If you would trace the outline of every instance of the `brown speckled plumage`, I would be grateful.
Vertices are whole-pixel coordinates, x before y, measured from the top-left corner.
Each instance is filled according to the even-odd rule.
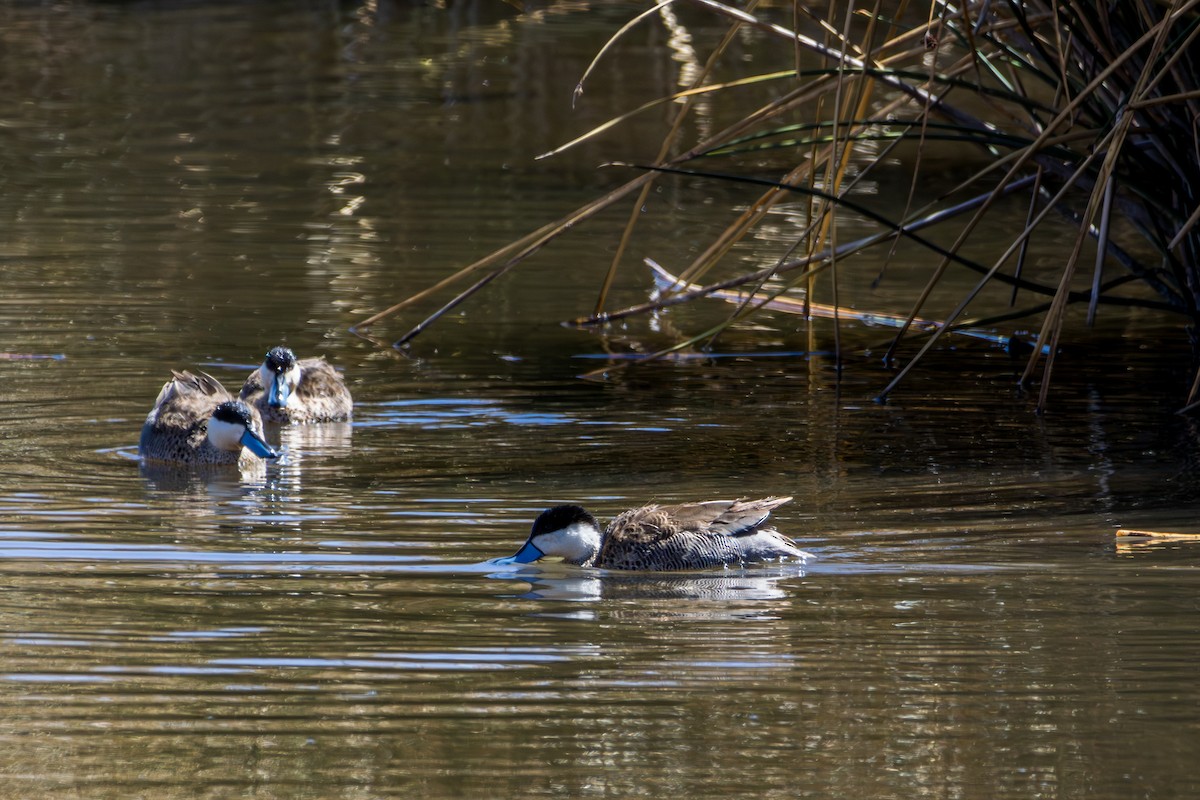
[[[650,505],[620,513],[601,533],[595,519],[579,506],[569,505],[549,509],[536,520],[526,545],[512,560],[516,563],[527,563],[547,555],[557,555],[573,565],[611,569],[651,571],[703,569],[784,558],[807,559],[809,555],[767,523],[772,510],[789,501],[791,497],[770,497],[753,500],[713,501],[666,506]]]
[[[142,458],[166,462],[201,464],[223,464],[248,466],[260,461],[245,449],[230,451],[219,449],[207,438],[207,426],[214,410],[220,403],[235,399],[215,378],[205,373],[180,372],[172,371],[173,377],[163,386],[142,428],[138,452]],[[255,410],[247,405],[255,433],[262,435],[262,422]]]
[[[796,548],[791,541],[765,524],[772,509],[791,499],[786,497],[757,500],[715,501],[668,506],[651,505],[627,511],[617,516],[605,529],[602,545],[592,565],[610,569],[652,570],[700,569],[762,559],[762,553],[747,553],[742,544],[753,534],[776,538],[780,547],[775,559]]]
[[[271,407],[260,373],[257,369],[248,376],[240,392],[240,398],[255,408],[264,420],[284,424],[347,421],[352,418],[353,401],[342,375],[321,356],[297,360],[301,378],[288,405],[283,408]]]

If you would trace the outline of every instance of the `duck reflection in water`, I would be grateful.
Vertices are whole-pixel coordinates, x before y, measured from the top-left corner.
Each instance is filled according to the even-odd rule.
[[[215,378],[202,372],[196,374],[185,371],[172,373],[173,377],[163,387],[143,426],[139,444],[139,454],[142,459],[173,464],[261,466],[261,459],[275,459],[279,454],[264,441],[261,418],[253,408],[234,398]]]
[[[524,546],[512,557],[497,560],[496,564],[526,564],[548,556],[560,556],[564,562],[578,566],[643,571],[691,570],[792,558],[803,563],[812,556],[767,523],[772,510],[789,501],[792,497],[769,497],[757,500],[711,501],[668,506],[650,505],[620,513],[603,531],[594,517],[578,505],[561,505],[547,510],[538,517]]]
[[[531,573],[527,571],[493,572],[489,577],[495,580],[524,582],[529,587],[518,595],[529,600],[564,600],[584,603],[615,600],[654,601],[685,600],[685,605],[638,604],[624,610],[622,614],[651,618],[661,615],[675,619],[682,615],[690,618],[721,619],[744,618],[749,615],[772,615],[777,611],[773,605],[765,607],[758,605],[763,601],[786,600],[792,596],[791,590],[779,583],[803,576],[803,567],[787,564],[761,567],[753,570],[743,569],[705,573],[687,572],[584,571]],[[587,617],[591,612],[582,610],[574,613]],[[708,601],[703,606],[693,601]]]
[[[282,423],[306,423],[348,421],[352,416],[353,400],[340,373],[321,357],[298,359],[290,348],[278,346],[268,351],[262,365],[248,376],[240,392],[240,398],[255,407],[266,421]]]

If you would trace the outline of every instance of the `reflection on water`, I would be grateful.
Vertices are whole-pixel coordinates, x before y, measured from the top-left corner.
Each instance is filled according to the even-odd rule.
[[[423,366],[364,358],[347,371],[363,380],[355,423],[268,429],[288,455],[254,480],[183,471],[174,483],[146,472],[128,452],[146,405],[142,397],[94,401],[83,413],[62,395],[63,373],[16,373],[22,393],[62,415],[27,415],[24,436],[0,440],[9,481],[0,493],[0,563],[8,588],[0,608],[0,766],[23,794],[67,793],[86,782],[160,796],[265,792],[267,796],[488,795],[727,796],[730,774],[757,797],[817,796],[942,797],[948,786],[1010,798],[1084,785],[1088,796],[1124,797],[1131,773],[1155,795],[1188,796],[1196,787],[1190,764],[1200,632],[1195,624],[1196,551],[1182,546],[1126,550],[1112,537],[1117,524],[1175,530],[1186,526],[1194,438],[1186,422],[1163,415],[1144,425],[1139,404],[1093,397],[1102,414],[1034,419],[994,392],[961,393],[954,416],[934,404],[847,404],[818,377],[800,383],[786,359],[687,361],[621,384],[585,384],[533,361],[455,361]],[[752,488],[797,494],[778,514],[780,527],[818,555],[814,563],[681,575],[609,574],[554,565],[502,570],[488,560],[511,553],[538,512],[557,498],[583,500],[604,517],[635,502],[725,496]],[[94,454],[83,471],[63,471],[74,451]],[[1128,736],[1155,747],[1128,748]]]
[[[736,617],[738,601],[776,600],[786,598],[786,589],[775,585],[785,578],[795,578],[804,576],[804,567],[797,565],[785,570],[767,567],[748,568],[701,574],[626,574],[602,570],[573,570],[567,575],[542,575],[539,568],[526,568],[510,573],[496,573],[489,577],[529,584],[529,590],[519,596],[534,599],[572,600],[590,602],[609,600],[642,600],[652,610],[655,600],[666,599],[713,601],[713,606],[705,604],[703,613]]]
[[[0,772],[12,797],[729,797],[921,797],[1188,797],[1196,794],[1199,551],[1189,542],[1116,542],[1117,527],[1195,531],[1200,441],[1195,424],[1156,399],[1186,390],[1188,354],[1106,347],[1117,339],[1154,341],[1151,323],[1132,316],[1080,337],[1099,352],[1059,363],[1050,414],[1034,418],[1015,382],[1021,365],[980,343],[931,354],[920,374],[885,406],[869,399],[888,377],[873,330],[844,326],[840,366],[826,325],[768,314],[672,361],[586,382],[577,373],[672,344],[729,312],[715,301],[596,333],[561,328],[557,321],[587,313],[612,252],[611,230],[583,228],[445,317],[405,355],[347,333],[349,326],[593,196],[616,178],[594,165],[656,150],[660,119],[641,119],[560,159],[532,159],[604,119],[678,87],[722,33],[683,6],[617,43],[572,111],[573,82],[632,10],[623,4],[547,4],[520,15],[509,3],[339,5],[316,1],[290,4],[0,4],[4,94],[0,250],[4,256],[3,353],[56,357],[0,359]],[[637,503],[791,494],[777,525],[818,556],[812,563],[679,575],[615,574],[562,567],[500,568],[547,505],[577,500],[604,517]],[[137,433],[168,369],[202,368],[236,387],[271,344],[329,354],[357,399],[354,423],[267,428],[286,456],[252,474],[155,468],[136,459]],[[632,248],[683,264],[745,197],[732,190],[664,178]],[[918,257],[900,247],[881,303],[905,309],[923,285]],[[737,258],[758,265],[775,256],[800,218],[787,208]],[[614,284],[614,304],[646,299],[650,278],[632,269]],[[731,64],[773,69],[752,37],[730,43]],[[717,94],[703,99],[691,137],[730,114]],[[845,292],[861,299],[878,270],[845,273]],[[898,172],[882,166],[869,190],[891,196]]]
[[[235,465],[194,465],[147,461],[140,461],[139,472],[146,480],[149,487],[170,492],[188,492],[216,497],[225,494],[240,494],[240,486],[263,486],[267,478],[267,465],[260,461],[241,468]]]
[[[766,796],[794,796],[796,780],[822,795],[849,787],[878,796],[936,795],[949,781],[1017,796],[1035,783],[1114,781],[1133,763],[1159,771],[1144,778],[1165,793],[1191,788],[1191,777],[1170,767],[1187,750],[1186,737],[1169,739],[1174,746],[1132,756],[1122,741],[1152,732],[1155,717],[1187,723],[1176,711],[1198,650],[1183,628],[1160,629],[1174,607],[1166,582],[1136,578],[1109,561],[1081,575],[1046,583],[1036,570],[953,572],[914,570],[902,575],[842,574],[837,582],[776,575],[615,581],[589,576],[549,578],[533,594],[469,576],[388,577],[276,572],[262,563],[257,574],[201,571],[126,575],[120,589],[83,573],[53,582],[44,572],[12,576],[18,604],[37,602],[46,613],[21,623],[10,599],[2,646],[8,671],[0,685],[6,725],[42,730],[77,767],[130,787],[167,785],[182,794],[213,781],[198,763],[178,776],[179,756],[213,758],[282,787],[298,769],[313,797],[343,784],[349,762],[360,786],[428,786],[438,795],[462,790],[550,793],[563,781],[580,793],[594,785],[619,794],[672,790],[691,796],[723,796],[725,773],[745,770],[741,783]],[[64,779],[48,752],[16,739],[4,751],[5,766],[43,773],[50,786]],[[139,752],[139,780],[105,757],[116,740]],[[845,769],[881,759],[887,769]],[[248,789],[251,779],[225,776],[221,780]],[[1068,609],[1086,602],[1092,613],[1080,618]],[[1023,763],[1026,779],[1012,775],[1012,760]],[[1193,567],[1171,581],[1195,582]],[[523,765],[514,774],[497,768],[508,761]],[[107,741],[85,734],[90,727],[106,731]],[[38,602],[48,591],[60,594],[57,603]],[[128,595],[142,598],[132,618]],[[1097,581],[1115,593],[1095,596]]]
[[[413,563],[427,560],[419,556],[377,555],[331,552],[256,552],[199,550],[170,545],[121,544],[103,541],[84,541],[75,538],[45,533],[0,538],[0,558],[47,560],[58,562],[86,562],[94,567],[98,563],[117,562],[123,570],[131,571],[146,567],[156,570],[190,570],[200,564],[218,565],[220,569],[232,571],[275,571],[285,574],[315,571],[354,571],[364,569],[381,572],[403,570]],[[452,568],[437,566],[436,571],[446,571]]]
[[[1125,552],[1112,537],[1117,523],[1177,530],[1188,508],[1192,439],[1186,422],[1140,424],[1141,406],[1104,399],[1102,415],[1037,420],[994,393],[962,394],[953,417],[932,405],[850,406],[817,379],[799,383],[787,360],[688,362],[625,384],[589,385],[531,362],[461,362],[461,376],[364,358],[347,371],[364,381],[355,423],[270,429],[289,454],[257,481],[190,473],[177,486],[147,473],[115,446],[135,439],[144,398],[97,400],[82,413],[61,395],[64,373],[9,373],[3,384],[63,414],[26,418],[26,436],[3,439],[6,487],[0,494],[0,564],[6,577],[0,657],[1,766],[26,793],[67,792],[85,778],[131,793],[189,796],[234,790],[303,797],[416,791],[426,796],[589,794],[725,797],[730,773],[758,797],[792,797],[800,783],[814,796],[941,797],[946,787],[988,786],[989,796],[1027,797],[1031,788],[1087,784],[1090,796],[1122,796],[1130,773],[1161,795],[1188,795],[1195,786],[1188,760],[1200,633],[1195,626],[1196,554],[1184,546]],[[617,575],[556,567],[498,570],[488,559],[511,553],[540,509],[558,497],[588,501],[604,517],[632,502],[724,496],[753,488],[797,493],[778,524],[819,556],[812,564],[687,575]],[[63,472],[76,451],[96,454],[83,471]],[[1156,747],[1128,749],[1129,735]]]

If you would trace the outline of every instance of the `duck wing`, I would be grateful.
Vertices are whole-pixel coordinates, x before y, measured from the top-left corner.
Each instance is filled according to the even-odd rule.
[[[172,384],[176,385],[176,391],[182,395],[191,394],[199,395],[211,398],[215,404],[235,399],[216,378],[204,372],[176,371],[172,370]]]
[[[216,378],[202,372],[176,371],[172,370],[172,379],[166,382],[160,391],[151,413],[152,418],[161,418],[165,415],[181,415],[188,419],[197,418],[206,418],[213,408],[221,402],[233,399]]]
[[[650,505],[622,513],[606,529],[596,565],[616,569],[653,570],[698,569],[800,553],[790,541],[765,524],[772,509],[789,501],[791,497],[770,497],[756,500],[725,500],[667,506]]]
[[[755,499],[744,499],[700,502],[660,508],[660,511],[671,517],[679,531],[704,532],[729,536],[741,536],[751,534],[759,530],[774,509],[790,501],[792,496]]]
[[[787,496],[703,504],[706,513],[694,512],[702,519],[711,513],[716,512],[694,537],[708,542],[712,551],[725,553],[728,546],[736,552],[738,561],[750,562],[791,558],[806,561],[811,555],[799,548],[795,541],[781,533],[768,521],[771,511],[793,499]]]

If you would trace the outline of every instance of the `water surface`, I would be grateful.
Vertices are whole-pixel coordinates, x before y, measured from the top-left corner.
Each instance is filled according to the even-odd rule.
[[[840,374],[828,325],[768,314],[727,334],[716,349],[594,382],[578,374],[662,346],[721,317],[716,302],[590,333],[557,324],[589,311],[627,209],[581,228],[397,353],[386,345],[433,304],[358,338],[351,325],[625,179],[595,165],[656,150],[661,116],[643,119],[566,157],[533,160],[593,124],[676,86],[688,51],[658,23],[640,30],[597,77],[575,112],[568,103],[575,80],[630,8],[556,5],[526,16],[501,3],[457,4],[447,10],[402,4],[1,4],[3,352],[44,358],[0,359],[0,769],[12,797],[730,797],[1183,797],[1197,792],[1200,551],[1191,543],[1117,543],[1115,528],[1194,529],[1199,431],[1175,411],[1189,381],[1187,353],[1153,346],[1167,321],[1114,315],[1074,334],[1044,417],[1015,386],[1024,362],[978,341],[947,342],[886,405],[872,399],[893,373],[877,361],[887,332],[847,326]],[[614,575],[551,564],[519,569],[487,563],[516,551],[537,512],[554,502],[581,501],[605,518],[634,503],[790,493],[777,523],[819,557],[812,563],[682,575]],[[268,347],[281,341],[342,368],[357,399],[354,423],[267,431],[288,457],[253,474],[150,469],[136,461],[138,428],[170,369],[201,368],[236,388]],[[726,187],[665,180],[637,252],[676,266],[698,251],[745,196]],[[856,301],[902,310],[923,284],[928,257],[912,252],[871,295],[872,267],[845,276]],[[745,263],[778,255],[790,222],[739,251]],[[643,300],[650,278],[631,269],[617,280],[617,303]],[[683,12],[677,21],[703,46],[722,30],[704,15]],[[903,177],[899,167],[881,171],[874,192]],[[752,65],[768,56],[747,44],[738,57]],[[1046,264],[1070,244],[1043,242]],[[699,125],[737,110],[711,105]]]

